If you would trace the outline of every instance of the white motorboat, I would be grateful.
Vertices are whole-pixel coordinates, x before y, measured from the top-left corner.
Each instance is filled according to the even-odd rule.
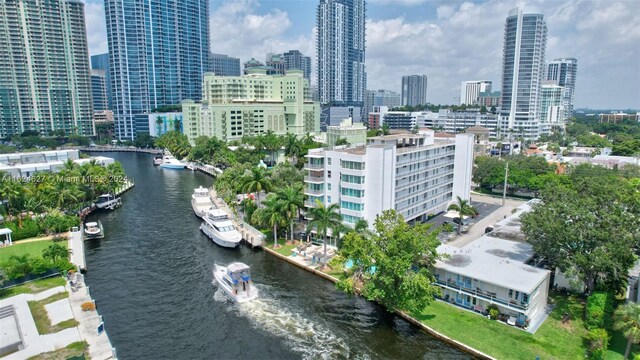
[[[177,159],[169,153],[166,153],[162,158],[162,162],[159,166],[162,168],[173,169],[183,169],[186,167],[186,163],[183,162]]]
[[[105,209],[112,210],[120,206],[121,204],[121,199],[116,197],[115,195],[109,194],[104,194],[100,195],[95,205],[98,209]]]
[[[205,217],[202,219],[204,220],[200,227],[201,231],[211,239],[215,243],[223,247],[234,248],[240,244],[242,237],[229,218],[227,213],[220,209],[214,208],[208,210]]]
[[[163,157],[161,156],[155,156],[153,160],[153,164],[154,166],[158,166],[163,163]]]
[[[194,190],[191,201],[192,207],[195,215],[201,218],[205,217],[207,210],[211,209],[214,206],[209,193],[209,189],[200,186]]]
[[[241,303],[256,299],[258,296],[258,290],[252,286],[250,271],[250,267],[243,263],[235,262],[225,266],[214,264],[213,275],[219,286],[232,300]]]
[[[85,238],[90,239],[92,239],[103,238],[104,236],[103,228],[101,223],[99,220],[96,222],[89,222],[85,223],[84,230]]]

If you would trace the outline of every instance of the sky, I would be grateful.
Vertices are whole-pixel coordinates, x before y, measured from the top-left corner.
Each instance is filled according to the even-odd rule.
[[[367,0],[366,53],[367,89],[385,89],[400,91],[402,75],[424,74],[428,76],[427,102],[438,104],[452,104],[458,101],[461,80],[492,80],[494,90],[501,90],[502,46],[505,19],[510,9],[518,5],[529,12],[543,13],[548,29],[546,61],[561,57],[573,57],[578,59],[575,101],[576,108],[588,107],[594,109],[640,109],[640,0],[611,1],[577,0],[534,0],[530,1],[510,0],[467,1],[447,0]],[[267,52],[281,53],[295,48],[313,58],[313,83],[315,83],[315,37],[317,0],[210,0],[211,47],[213,52],[239,57],[243,63],[253,57],[263,62]],[[90,55],[108,52],[104,14],[104,2],[100,0],[86,0],[87,31]]]

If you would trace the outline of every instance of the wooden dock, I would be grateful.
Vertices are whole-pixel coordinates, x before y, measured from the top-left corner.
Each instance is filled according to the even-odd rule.
[[[254,247],[263,247],[265,243],[266,236],[261,232],[245,222],[241,219],[237,217],[233,211],[227,205],[222,198],[218,197],[216,191],[213,189],[210,190],[210,195],[213,200],[215,206],[225,211],[230,217],[236,228],[241,234],[244,241],[253,248]]]

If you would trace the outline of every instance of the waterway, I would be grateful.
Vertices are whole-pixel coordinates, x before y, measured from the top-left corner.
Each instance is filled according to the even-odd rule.
[[[152,155],[132,153],[100,153],[121,162],[128,176],[134,179],[135,187],[123,195],[123,206],[112,212],[92,215],[101,220],[106,234],[105,239],[86,243],[87,267],[86,281],[104,319],[107,331],[120,359],[470,359],[467,355],[431,337],[400,318],[361,298],[348,296],[336,290],[333,284],[264,252],[243,246],[234,250],[224,249],[211,242],[198,229],[200,222],[191,211],[190,198],[193,189],[201,185],[210,187],[213,179],[202,173],[162,169],[152,165]],[[222,263],[241,261],[251,266],[253,278],[261,297],[257,301],[240,305],[230,302],[212,282],[212,269],[214,261]]]

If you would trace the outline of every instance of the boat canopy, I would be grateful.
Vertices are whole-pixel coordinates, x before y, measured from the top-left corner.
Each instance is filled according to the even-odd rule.
[[[201,186],[198,188],[194,189],[194,193],[197,195],[201,195],[208,196],[209,192],[209,190],[208,189]]]
[[[87,227],[96,227],[98,226],[97,222],[89,222],[85,224]]]
[[[246,282],[250,280],[250,267],[243,263],[235,262],[230,264],[227,268],[228,275],[230,276],[234,283],[241,281]]]
[[[208,217],[213,220],[227,220],[228,218],[228,214],[222,210],[215,208],[211,208],[208,213]]]

